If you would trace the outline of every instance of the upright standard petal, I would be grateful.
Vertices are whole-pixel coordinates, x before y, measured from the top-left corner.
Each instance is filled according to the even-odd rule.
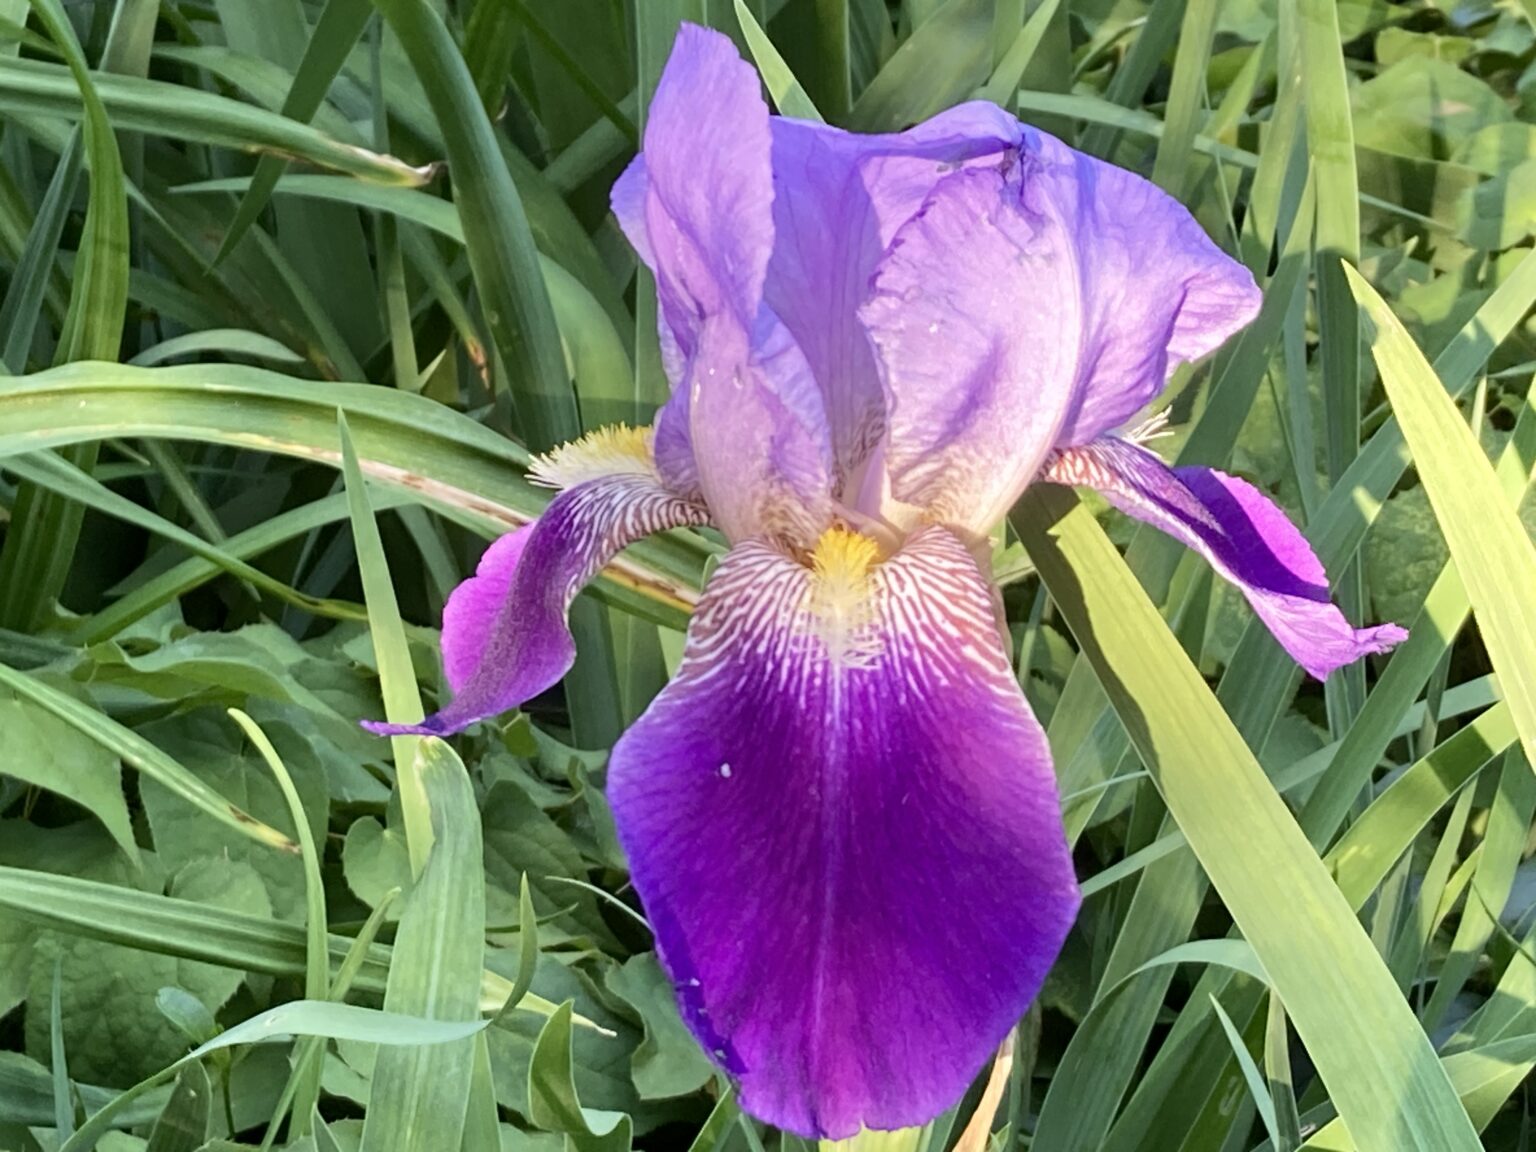
[[[713,576],[695,613],[679,673],[614,749],[607,786],[618,830],[685,1020],[705,1048],[740,1082],[742,1105],[756,1116],[802,1136],[835,1138],[923,1123],[956,1101],[1039,989],[1072,923],[1079,902],[1045,738],[1019,691],[997,630],[992,591],[961,540],[937,527],[923,530],[884,563],[871,540],[834,528],[819,541],[809,570],[760,542],[734,548]]]
[[[763,285],[774,241],[770,119],[757,76],[724,35],[686,23],[681,29],[649,109],[643,152],[615,185],[612,203],[624,229],[656,277],[663,351],[675,393],[658,418],[657,453],[661,475],[674,490],[702,494],[722,530],[735,540],[766,532],[813,538],[829,514],[831,450],[821,398],[800,349],[763,302]]]
[[[1040,183],[1071,228],[1083,312],[1082,347],[1072,405],[1058,445],[1065,447],[1082,444],[1125,423],[1160,393],[1176,367],[1210,353],[1256,316],[1262,295],[1247,269],[1223,253],[1182,205],[1140,176],[1077,152],[1047,134],[1037,133],[1026,156],[1027,180]]]
[[[872,350],[858,315],[872,274],[899,227],[915,214],[938,179],[968,164],[996,163],[1000,154],[1017,146],[1023,131],[1018,121],[993,104],[973,103],[954,108],[901,134],[861,135],[824,125],[779,117],[771,118],[775,241],[765,286],[765,299],[803,349],[826,406],[839,477],[857,482],[857,472],[883,431],[884,399]]]
[[[947,178],[935,185],[921,211],[897,233],[862,313],[882,371],[890,424],[886,455],[895,500],[932,506],[951,522],[977,532],[1001,516],[1053,447],[1077,445],[1125,422],[1161,390],[1174,366],[1207,353],[1254,316],[1260,296],[1247,270],[1221,253],[1182,207],[1143,179],[1073,151],[1051,137],[1027,128],[1018,152],[1005,163]]]
[[[563,489],[537,521],[499,539],[484,553],[475,576],[456,587],[445,606],[441,644],[446,678],[455,695],[448,706],[415,726],[365,722],[364,727],[381,734],[412,732],[442,736],[514,708],[556,683],[571,667],[576,651],[565,619],[573,598],[626,544],[666,528],[707,523],[707,511],[697,503],[678,496],[661,484],[652,461],[649,429],[604,429],[546,456],[532,468],[533,477]]]
[[[1066,450],[1053,456],[1042,478],[1060,484],[1095,488],[1120,510],[1170,534],[1205,557],[1217,572],[1236,585],[1285,650],[1312,676],[1323,680],[1332,670],[1368,654],[1386,651],[1408,635],[1394,624],[1356,630],[1330,601],[1326,572],[1302,535],[1278,507],[1246,481],[1203,466],[1170,468],[1143,447],[1115,438],[1103,438],[1085,446]]]
[[[876,276],[873,293],[861,312],[882,365],[887,411],[884,462],[894,500],[923,508],[935,520],[979,535],[996,522],[1039,469],[1067,417],[1084,315],[1069,221],[1062,219],[1053,201],[1025,182],[1017,164],[956,173],[937,184],[920,213],[900,229]]]

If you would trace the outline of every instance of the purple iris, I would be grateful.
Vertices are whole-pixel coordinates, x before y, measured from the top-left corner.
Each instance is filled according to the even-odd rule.
[[[652,429],[604,429],[542,458],[533,475],[560,490],[540,520],[496,542],[446,607],[441,646],[453,702],[420,725],[371,729],[446,734],[518,706],[562,677],[575,656],[564,616],[576,592],[630,541],[668,527],[714,524],[732,544],[700,599],[677,676],[613,749],[607,786],[623,844],[687,1025],[739,1085],[745,1109],[795,1134],[832,1138],[923,1123],[954,1103],[1042,986],[1080,903],[1045,737],[1011,670],[985,538],[1031,480],[1088,486],[1195,549],[1238,586],[1286,649],[1315,677],[1403,638],[1393,625],[1356,631],[1329,601],[1324,570],[1284,514],[1245,481],[1205,468],[1171,469],[1120,429],[1158,395],[1175,366],[1207,354],[1254,316],[1260,295],[1249,273],[1218,250],[1181,206],[1142,179],[1078,153],[988,104],[965,104],[899,135],[865,136],[769,115],[755,74],[721,34],[683,28],[650,109],[643,150],[613,189],[613,208],[659,288],[661,344],[674,393]]]

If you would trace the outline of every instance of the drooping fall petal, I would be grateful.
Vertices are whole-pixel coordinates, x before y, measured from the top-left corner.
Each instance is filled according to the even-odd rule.
[[[841,1138],[859,1130],[921,1124],[954,1102],[1035,996],[1071,925],[1079,901],[1045,738],[1019,690],[997,630],[991,589],[964,545],[945,529],[929,527],[880,564],[868,539],[833,530],[819,541],[812,570],[757,542],[737,546],[716,570],[695,614],[679,673],[614,750],[607,787],[623,845],[686,1021],[703,1046],[740,1082],[742,1105],[755,1116],[804,1136]]]
[[[1408,635],[1395,624],[1355,629],[1331,601],[1326,572],[1301,533],[1272,501],[1245,480],[1212,469],[1195,466],[1170,468],[1148,450],[1124,440],[1105,438],[1054,455],[1043,476],[1048,481],[1096,489],[1118,509],[1171,535],[1204,556],[1217,572],[1236,585],[1281,645],[1310,675],[1323,680],[1332,670],[1370,654],[1386,651]]]
[[[475,575],[456,588],[445,607],[441,642],[445,673],[455,696],[446,707],[414,726],[365,722],[367,729],[382,734],[406,732],[443,735],[512,709],[556,683],[571,667],[576,651],[565,619],[573,598],[626,544],[663,529],[707,522],[703,506],[674,494],[658,480],[650,453],[649,430],[627,430],[601,432],[558,450],[534,467],[533,475],[563,488],[537,521],[499,539],[485,552]]]

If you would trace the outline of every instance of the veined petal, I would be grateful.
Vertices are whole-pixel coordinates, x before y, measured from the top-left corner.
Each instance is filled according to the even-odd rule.
[[[920,531],[884,563],[869,539],[833,529],[817,545],[810,570],[758,541],[736,547],[714,573],[694,617],[675,679],[614,749],[607,786],[621,838],[687,1024],[720,1064],[740,1081],[743,1107],[768,1122],[808,1137],[847,1138],[863,1126],[884,1130],[923,1123],[956,1101],[1037,992],[1072,923],[1079,900],[1045,737],[1020,693],[997,630],[991,588],[960,539],[937,526]]]
[[[861,312],[882,362],[887,400],[886,468],[895,500],[925,508],[933,519],[980,534],[998,520],[1041,465],[1066,418],[1078,353],[1076,334],[1082,329],[1082,303],[1070,233],[1053,202],[1025,183],[1016,165],[1008,172],[995,167],[957,173],[938,183],[921,212],[900,230],[876,277],[874,293]]]
[[[1079,153],[1049,135],[1034,132],[1036,146],[1029,151],[1027,180],[1039,182],[1071,229],[1083,309],[1082,347],[1071,409],[1058,444],[1063,447],[1084,444],[1126,422],[1161,392],[1176,367],[1210,353],[1256,316],[1262,296],[1248,269],[1222,252],[1181,204],[1136,174]]]
[[[537,521],[499,539],[484,553],[475,575],[456,588],[445,605],[441,644],[446,678],[455,695],[448,706],[415,726],[365,722],[364,727],[379,734],[410,732],[444,735],[514,708],[558,682],[572,666],[576,650],[565,619],[574,596],[627,544],[659,530],[708,522],[704,507],[676,495],[659,482],[651,455],[649,429],[605,429],[555,451],[534,464],[532,476],[563,489]]]
[[[1205,467],[1170,468],[1151,452],[1122,439],[1104,438],[1082,447],[1065,450],[1052,457],[1042,478],[1056,483],[1094,488],[1125,513],[1165,531],[1204,556],[1217,572],[1236,585],[1281,645],[1309,673],[1319,679],[1365,655],[1386,651],[1407,637],[1405,630],[1391,624],[1356,630],[1331,601],[1325,571],[1303,536],[1278,507],[1247,481]]]
[[[763,286],[774,241],[770,118],[755,71],[741,59],[731,41],[717,32],[684,23],[648,111],[643,151],[615,185],[612,207],[641,257],[655,274],[664,359],[675,393],[657,420],[657,456],[661,477],[676,491],[702,494],[721,529],[734,540],[767,532],[795,536],[804,520],[813,540],[830,509],[831,448],[821,396],[793,338],[763,302]]]
[[[874,346],[886,393],[888,434],[885,451],[894,500],[928,507],[936,518],[976,533],[1000,518],[1053,448],[1078,444],[1124,422],[1158,393],[1177,364],[1207,353],[1254,315],[1260,297],[1247,270],[1221,253],[1182,207],[1140,177],[1086,157],[1043,134],[1026,128],[1018,151],[1003,162],[946,177],[934,186],[921,210],[897,232],[861,313]]]
[[[884,400],[873,354],[858,315],[872,274],[899,227],[915,214],[938,179],[968,164],[995,163],[1001,153],[1017,146],[1023,132],[1018,121],[994,105],[979,102],[956,107],[901,134],[861,135],[828,126],[780,117],[771,118],[775,241],[765,286],[765,299],[802,347],[827,409],[839,476],[851,478],[878,441],[883,429]]]

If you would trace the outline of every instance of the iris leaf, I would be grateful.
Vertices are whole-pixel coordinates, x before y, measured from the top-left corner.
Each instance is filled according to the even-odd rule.
[[[1436,374],[1391,311],[1363,278],[1349,269],[1350,284],[1375,329],[1370,342],[1388,394],[1440,526],[1465,585],[1484,640],[1529,761],[1536,765],[1536,660],[1530,647],[1536,633],[1536,602],[1529,593],[1536,585],[1536,547],[1502,491],[1498,477]]]
[[[1398,1152],[1479,1148],[1478,1141],[1431,1046],[1362,929],[1241,738],[1130,573],[1085,509],[1064,493],[1037,487],[1016,510],[1014,523],[1181,828],[1238,926],[1262,962],[1342,1116],[1363,1148]]]

